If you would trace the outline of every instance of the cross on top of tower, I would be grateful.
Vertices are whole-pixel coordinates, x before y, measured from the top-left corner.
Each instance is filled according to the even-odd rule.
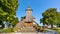
[[[30,8],[30,5],[27,7]]]
[[[27,11],[32,11],[31,7],[30,9],[30,4],[26,10]]]

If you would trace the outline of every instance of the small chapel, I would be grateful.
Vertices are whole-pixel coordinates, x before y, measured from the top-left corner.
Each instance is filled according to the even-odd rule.
[[[32,10],[29,5],[28,8],[24,11],[26,11],[26,16],[22,17],[21,21],[20,22],[16,24],[16,28],[18,28],[18,31],[25,32],[32,31],[30,32],[36,31],[37,23],[36,24],[35,19],[32,15]]]

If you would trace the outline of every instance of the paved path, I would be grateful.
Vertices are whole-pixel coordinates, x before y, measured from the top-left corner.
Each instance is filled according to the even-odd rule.
[[[58,34],[58,32],[54,30],[49,30],[46,32],[44,33],[54,34]]]

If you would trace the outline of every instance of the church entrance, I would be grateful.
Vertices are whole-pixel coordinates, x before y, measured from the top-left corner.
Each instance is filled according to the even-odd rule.
[[[28,23],[30,22],[24,24],[28,27],[33,25],[31,24],[33,23]]]

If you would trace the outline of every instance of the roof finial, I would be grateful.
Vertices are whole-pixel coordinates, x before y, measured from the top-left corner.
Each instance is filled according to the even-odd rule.
[[[28,8],[30,8],[30,5],[28,5]]]
[[[32,8],[31,10],[30,5],[28,5],[28,9],[27,7],[26,11],[32,11]]]

